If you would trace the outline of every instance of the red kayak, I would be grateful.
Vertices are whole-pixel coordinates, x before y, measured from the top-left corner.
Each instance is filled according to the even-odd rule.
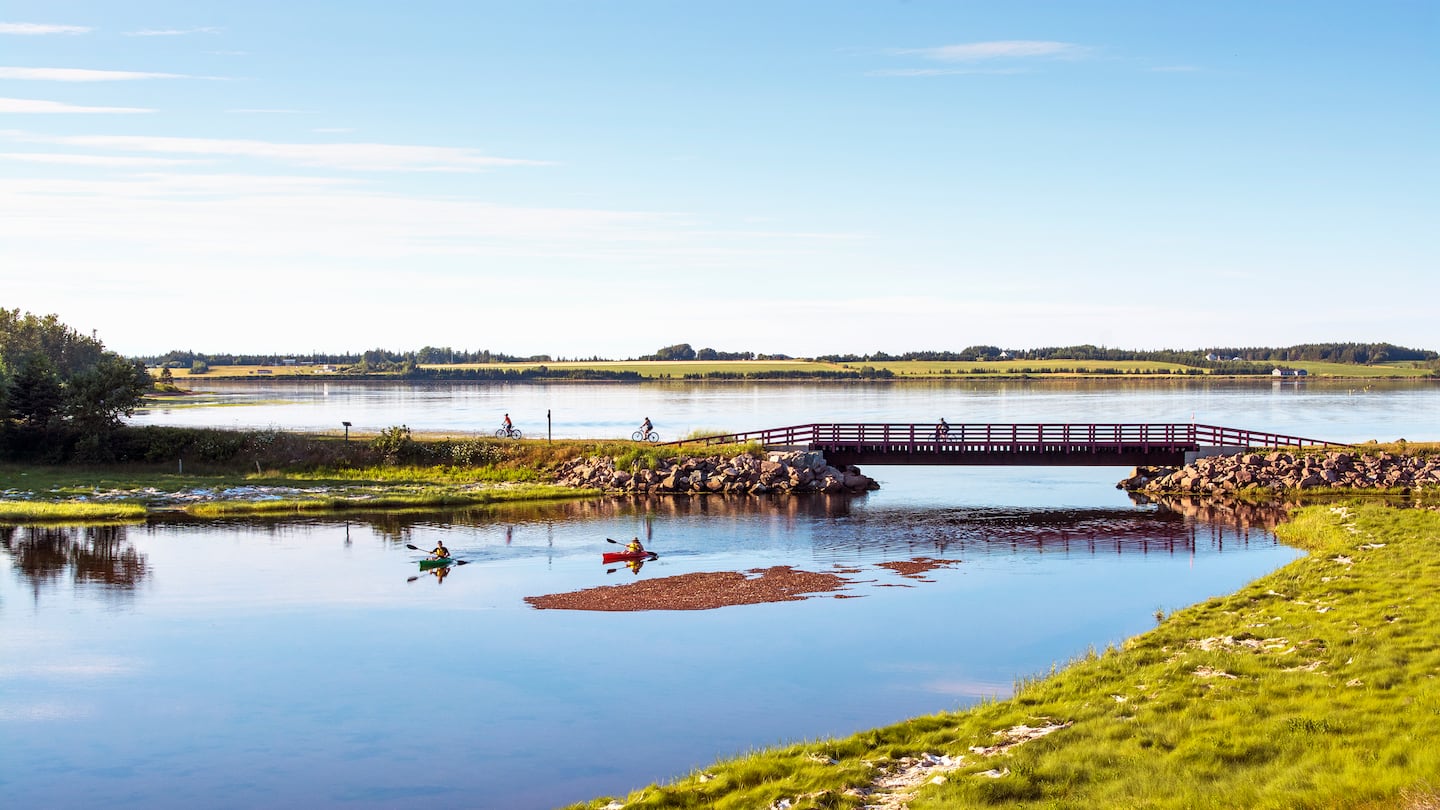
[[[648,551],[638,552],[627,552],[607,552],[602,554],[603,562],[608,563],[653,559],[658,556],[656,553]]]

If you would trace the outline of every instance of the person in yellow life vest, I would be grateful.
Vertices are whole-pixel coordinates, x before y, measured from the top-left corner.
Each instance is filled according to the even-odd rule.
[[[640,554],[646,553],[637,536],[626,546],[626,552]]]
[[[434,549],[430,552],[433,557],[449,559],[451,556],[450,551],[444,546],[443,541],[439,541]]]

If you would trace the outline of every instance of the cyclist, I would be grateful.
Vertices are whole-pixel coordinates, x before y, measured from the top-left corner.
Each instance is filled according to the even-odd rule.
[[[942,417],[939,421],[936,431],[936,435],[937,439],[948,439],[950,427],[945,419]]]
[[[642,440],[647,438],[654,428],[648,416],[647,415],[642,423],[639,430]]]
[[[513,425],[510,417],[508,413],[504,413],[503,428],[507,434],[513,432]]]

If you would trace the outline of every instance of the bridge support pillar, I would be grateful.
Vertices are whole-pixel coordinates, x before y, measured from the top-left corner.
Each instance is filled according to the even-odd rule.
[[[1188,465],[1201,458],[1217,456],[1230,456],[1248,452],[1251,448],[1240,446],[1201,446],[1194,450],[1185,452],[1184,463]]]

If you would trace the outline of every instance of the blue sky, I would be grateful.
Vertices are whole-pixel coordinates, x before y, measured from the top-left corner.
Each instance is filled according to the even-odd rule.
[[[634,356],[671,343],[789,354],[1097,344],[1135,348],[1267,345],[1355,340],[1440,348],[1436,239],[1440,5],[1427,2],[410,2],[6,2],[0,9],[0,306],[57,315],[121,353],[413,349],[429,344],[524,354]]]

